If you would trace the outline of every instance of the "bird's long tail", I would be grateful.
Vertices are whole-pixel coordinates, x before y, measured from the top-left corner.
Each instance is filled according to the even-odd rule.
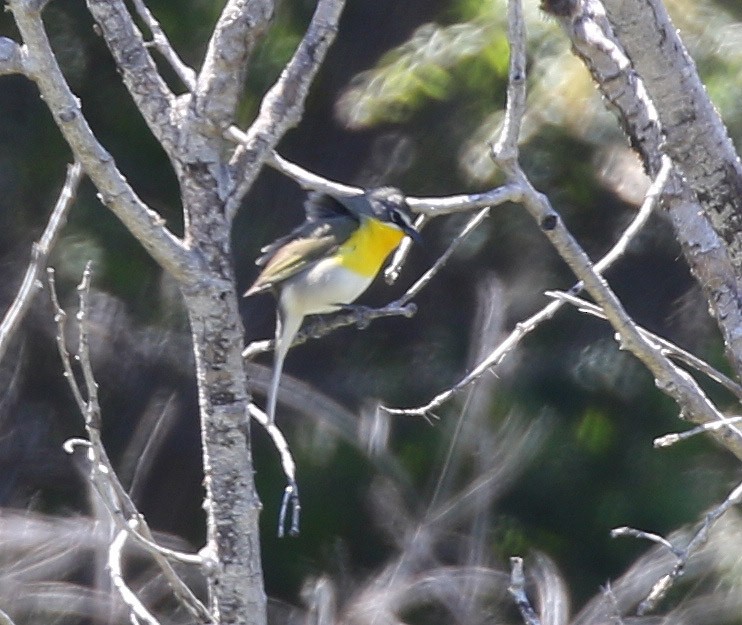
[[[277,309],[273,372],[268,395],[267,412],[269,423],[273,424],[275,420],[275,413],[277,401],[278,388],[285,358],[288,351],[302,323],[302,317],[294,318],[284,313],[279,305]]]

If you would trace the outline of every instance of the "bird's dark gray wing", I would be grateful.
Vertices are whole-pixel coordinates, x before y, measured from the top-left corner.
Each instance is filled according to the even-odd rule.
[[[333,254],[352,234],[359,224],[353,219],[336,217],[320,223],[307,222],[288,235],[263,248],[264,253],[255,263],[264,267],[255,282],[245,294],[247,296],[270,289],[322,259]]]

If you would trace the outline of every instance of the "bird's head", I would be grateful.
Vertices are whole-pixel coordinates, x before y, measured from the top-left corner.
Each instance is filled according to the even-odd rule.
[[[416,242],[420,242],[420,235],[414,226],[412,213],[401,191],[393,187],[379,187],[368,191],[361,195],[350,197],[338,198],[349,210],[359,215],[364,215],[395,226]]]

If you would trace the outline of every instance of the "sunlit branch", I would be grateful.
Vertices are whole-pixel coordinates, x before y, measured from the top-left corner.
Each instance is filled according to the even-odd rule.
[[[658,105],[663,133],[662,150],[671,157],[682,174],[685,182],[693,190],[721,240],[738,276],[742,273],[742,163],[721,117],[699,75],[698,70],[669,15],[664,3],[658,0],[603,0],[602,4],[617,32],[621,32],[622,44],[636,71],[641,74],[648,93]],[[737,290],[736,306],[740,309],[740,294]]]
[[[720,237],[712,226],[709,218],[726,199],[733,200],[740,193],[724,191],[723,186],[740,170],[737,162],[724,171],[715,168],[731,146],[703,87],[698,83],[695,69],[661,3],[647,2],[582,0],[578,2],[544,2],[541,7],[552,12],[569,38],[574,52],[584,61],[603,97],[612,104],[633,147],[641,157],[650,177],[657,176],[662,154],[670,154],[679,166],[701,164],[691,175],[713,181],[711,190],[696,195],[677,167],[671,177],[663,200],[691,271],[703,291],[711,312],[723,336],[726,354],[739,378],[742,374],[742,304],[738,274],[730,258],[736,253],[730,242],[739,242],[735,235]],[[668,130],[662,127],[656,107],[648,93],[652,88],[676,139],[682,142],[696,136],[689,147],[672,153],[668,149]],[[717,231],[730,229],[733,220],[723,218],[720,225],[717,214]],[[696,151],[707,152],[709,143],[715,146],[712,155],[688,156]],[[687,127],[688,123],[707,130],[699,134]],[[610,21],[606,16],[606,6],[611,14]],[[615,30],[621,30],[621,38],[616,37]],[[677,83],[687,83],[687,89]]]
[[[12,12],[24,43],[24,65],[27,75],[35,82],[59,129],[88,176],[98,189],[101,200],[118,217],[156,261],[180,281],[196,281],[198,273],[198,259],[167,229],[161,216],[150,208],[139,198],[118,169],[112,157],[98,141],[83,115],[79,101],[72,92],[62,73],[47,36],[40,14],[29,0],[9,0],[8,5]]]
[[[243,93],[246,73],[250,56],[255,46],[265,33],[274,14],[274,0],[227,0],[210,38],[203,64],[197,76],[193,102],[200,120],[219,129],[227,128],[233,122],[240,99]]]
[[[511,581],[508,590],[514,600],[523,620],[526,625],[541,625],[541,621],[531,604],[525,591],[525,578],[522,558],[518,557],[510,557],[511,569]]]
[[[364,192],[362,188],[334,181],[312,172],[280,156],[275,150],[271,150],[266,158],[266,164],[270,166],[291,178],[304,189],[317,191],[339,197],[360,195]],[[227,132],[227,137],[238,143],[243,143],[248,140],[246,134],[233,126]]]
[[[66,222],[67,215],[76,195],[77,189],[82,177],[82,168],[78,162],[68,168],[67,177],[45,229],[38,243],[34,244],[32,248],[32,258],[17,294],[0,325],[0,362],[7,351],[10,340],[26,314],[35,295],[42,285],[41,278],[44,269],[50,252],[55,243],[62,228]]]
[[[179,138],[181,131],[172,112],[176,98],[160,74],[156,64],[145,45],[142,34],[132,18],[124,0],[87,0],[87,6],[97,25],[121,74],[123,82],[150,130],[171,157],[175,155],[181,142]]]
[[[733,416],[717,421],[709,422],[683,432],[666,434],[653,440],[653,446],[656,448],[668,447],[677,443],[698,435],[742,422],[742,416]]]
[[[500,364],[518,345],[524,337],[544,322],[551,319],[565,303],[555,300],[527,319],[518,323],[512,332],[485,358],[457,383],[448,389],[440,393],[425,405],[408,409],[387,409],[393,414],[423,415],[440,406],[456,394],[478,379],[485,373]],[[625,253],[630,243],[646,223],[655,207],[671,169],[670,160],[666,159],[658,177],[653,181],[637,214],[612,247],[595,266],[596,271],[604,272]],[[583,290],[583,282],[578,282],[570,289],[569,294],[577,294]]]
[[[152,42],[145,45],[153,45],[168,63],[178,76],[189,91],[194,92],[196,85],[196,74],[194,70],[184,63],[172,46],[166,34],[157,20],[146,5],[143,0],[132,0],[134,6],[138,14],[152,34]]]
[[[426,197],[406,196],[405,200],[413,212],[432,217],[464,212],[500,205],[509,202],[518,202],[521,197],[521,192],[517,185],[507,184],[484,192],[437,197]],[[265,163],[295,180],[303,189],[314,190],[338,196],[354,196],[365,192],[362,188],[331,180],[308,170],[284,158],[273,150]],[[245,139],[243,132],[231,127],[227,132],[227,137],[238,142]]]
[[[129,588],[124,579],[121,567],[121,561],[122,551],[129,535],[128,530],[120,530],[110,545],[108,557],[108,566],[112,582],[119,593],[120,597],[130,610],[130,617],[133,623],[145,622],[149,625],[160,625],[159,621],[151,614],[141,602],[135,593]]]
[[[265,161],[288,129],[296,125],[300,120],[309,88],[336,34],[341,13],[345,4],[344,0],[318,0],[314,14],[304,36],[276,82],[263,98],[258,115],[245,133],[244,139],[236,149],[230,161],[230,167],[235,184],[227,200],[227,214],[233,216],[237,211],[247,190],[251,187]]]
[[[522,6],[520,0],[508,0],[508,40],[510,49],[506,108],[504,121],[497,140],[492,146],[492,155],[496,162],[506,172],[509,182],[518,184],[519,180],[512,168],[517,166],[518,152],[518,141],[522,120],[525,114],[526,106],[526,38],[525,23]],[[520,188],[525,193],[526,189]]]
[[[622,537],[626,536],[649,541],[665,547],[671,551],[674,555],[678,556],[680,551],[673,546],[669,541],[660,535],[633,528],[627,526],[623,526],[612,529],[610,533],[612,538]]]

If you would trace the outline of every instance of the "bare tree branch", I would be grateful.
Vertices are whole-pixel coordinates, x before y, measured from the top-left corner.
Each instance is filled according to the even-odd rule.
[[[365,191],[361,188],[330,180],[308,170],[282,157],[274,150],[270,150],[265,163],[296,181],[304,189],[317,191],[339,197],[361,195]],[[237,128],[230,128],[227,137],[238,144],[243,142],[248,138]]]
[[[695,64],[684,45],[663,4],[657,0],[603,0],[610,20],[634,66],[641,76],[648,92],[657,106],[665,140],[665,151],[677,165],[703,207],[715,230],[725,242],[737,276],[742,276],[742,165],[729,136],[698,75]]]
[[[392,255],[392,259],[384,270],[384,280],[389,285],[394,284],[400,276],[402,267],[408,256],[413,246],[414,241],[409,237],[405,237]],[[430,216],[422,214],[418,216],[414,223],[414,228],[420,233],[430,220]]]
[[[244,88],[248,61],[254,47],[266,30],[274,12],[274,0],[229,0],[223,10],[210,39],[203,65],[197,78],[192,107],[199,122],[214,127],[219,134],[233,123],[235,112]]]
[[[650,176],[655,177],[661,166],[660,156],[666,151],[665,135],[656,109],[645,88],[646,81],[668,84],[681,79],[682,70],[668,69],[671,59],[648,49],[657,44],[654,32],[644,32],[654,19],[649,4],[612,2],[611,15],[618,14],[623,24],[621,42],[615,38],[612,23],[607,20],[604,7],[598,0],[581,0],[563,4],[570,9],[555,15],[573,45],[573,50],[583,60],[604,97],[612,104],[633,146],[642,158]],[[738,330],[742,325],[742,300],[740,296],[739,271],[731,261],[725,242],[713,229],[696,194],[686,185],[679,172],[674,172],[663,196],[663,202],[674,224],[676,237],[681,244],[685,258],[702,290],[724,339],[725,349],[737,375],[742,377],[742,335]],[[661,94],[664,112],[675,110],[676,104],[668,101],[671,92]],[[703,201],[710,204],[723,195],[721,188],[712,190]],[[677,40],[677,32],[670,27],[663,45]],[[631,61],[623,48],[627,33],[631,40]],[[636,52],[647,57],[640,65],[632,63]],[[667,65],[658,72],[651,66],[654,62]],[[676,134],[679,141],[687,138],[684,130]],[[685,52],[676,50],[671,53],[675,60]],[[718,131],[714,130],[702,138],[704,142]],[[678,119],[693,120],[682,112]],[[680,90],[675,97],[686,98]],[[648,13],[642,19],[639,11]],[[706,95],[693,91],[706,100]]]
[[[144,43],[142,35],[132,18],[123,0],[87,0],[89,11],[95,20],[122,75],[123,81],[149,128],[171,158],[175,155],[180,144],[180,132],[174,113],[175,97],[159,73],[156,65]]]
[[[670,572],[662,576],[653,586],[647,597],[640,603],[637,609],[637,614],[641,616],[655,610],[657,605],[666,595],[675,582],[683,573],[690,557],[695,553],[708,541],[710,533],[715,523],[732,507],[742,502],[742,483],[739,483],[731,492],[721,504],[707,513],[698,530],[683,548],[678,547],[666,539],[658,535],[627,527],[615,528],[611,533],[612,537],[621,536],[631,536],[652,541],[665,547],[677,558],[677,562]]]
[[[0,325],[0,362],[7,351],[9,342],[15,331],[27,313],[34,296],[41,287],[41,274],[46,265],[48,256],[58,237],[59,233],[66,222],[67,214],[74,200],[82,175],[82,168],[78,162],[68,168],[67,177],[46,227],[38,243],[34,244],[32,250],[32,259],[26,271],[24,278],[17,294]]]
[[[521,197],[521,190],[515,185],[507,184],[484,192],[440,197],[422,197],[406,196],[405,200],[414,212],[432,217],[463,212],[519,201]],[[327,179],[285,159],[272,150],[270,156],[265,159],[267,164],[295,180],[302,188],[314,190],[337,196],[352,196],[362,194],[364,189]],[[230,129],[227,137],[234,141],[240,141],[241,137],[245,139],[238,129]]]
[[[188,564],[201,566],[205,563],[200,556],[173,551],[155,543],[151,531],[122,486],[108,457],[100,435],[101,418],[97,395],[97,384],[94,378],[90,359],[87,334],[87,301],[91,276],[91,268],[88,262],[79,289],[80,308],[77,317],[79,326],[78,355],[83,375],[87,398],[83,396],[75,377],[65,339],[66,314],[60,306],[56,291],[53,270],[49,270],[49,285],[58,328],[57,342],[64,369],[64,374],[84,418],[88,439],[71,439],[65,443],[64,449],[70,454],[78,444],[87,449],[90,466],[90,480],[102,502],[121,531],[125,532],[150,554],[163,572],[175,595],[184,607],[201,623],[212,623],[212,618],[208,611],[173,569],[167,558]],[[132,520],[136,522],[137,532],[131,525]]]
[[[147,26],[151,33],[153,39],[151,43],[169,64],[190,92],[194,92],[196,88],[196,72],[184,63],[172,46],[167,36],[157,20],[146,5],[143,0],[133,0],[134,6],[138,14]]]
[[[667,447],[679,442],[686,440],[694,436],[742,422],[742,416],[732,416],[719,421],[709,422],[686,431],[678,433],[670,433],[654,439],[653,444],[655,448]]]
[[[511,569],[511,581],[508,590],[514,600],[523,620],[526,625],[541,625],[541,622],[531,604],[525,591],[525,578],[522,558],[518,557],[510,557]]]
[[[702,423],[719,420],[724,418],[692,377],[668,360],[663,354],[661,348],[644,337],[619,300],[594,267],[585,253],[567,229],[545,196],[539,193],[532,187],[517,163],[512,164],[508,173],[511,179],[521,180],[525,188],[524,206],[540,226],[555,248],[572,270],[585,283],[585,288],[604,311],[606,316],[617,333],[621,348],[630,350],[653,374],[657,386],[676,401],[684,415],[695,423]],[[723,445],[742,459],[742,437],[725,430],[717,434]]]
[[[618,299],[574,238],[550,203],[547,197],[535,190],[517,160],[517,146],[513,142],[518,133],[511,130],[510,125],[519,126],[525,111],[525,75],[526,63],[524,30],[521,24],[514,24],[511,19],[508,30],[510,38],[511,51],[506,118],[499,140],[493,148],[493,157],[504,172],[508,181],[521,187],[523,194],[523,205],[539,226],[561,257],[584,285],[585,289],[602,309],[616,332],[621,348],[630,350],[652,373],[657,387],[674,399],[686,417],[697,423],[720,420],[724,418],[693,378],[666,358],[659,347],[643,336]],[[727,430],[717,433],[717,438],[738,457],[742,459],[742,438]]]
[[[234,216],[245,194],[259,173],[260,168],[287,130],[296,125],[300,120],[309,88],[335,36],[345,0],[318,0],[314,14],[305,35],[278,80],[264,97],[257,117],[245,134],[237,137],[240,143],[230,161],[234,185],[227,202],[227,214]],[[225,127],[225,136],[234,136],[234,128]]]
[[[563,305],[561,301],[555,300],[527,319],[518,323],[513,331],[488,355],[465,376],[450,388],[438,394],[426,404],[415,408],[405,409],[386,408],[391,414],[403,414],[424,415],[440,406],[457,393],[478,379],[486,372],[500,364],[508,354],[512,352],[528,333],[534,330],[542,323],[552,318]],[[629,244],[645,225],[655,206],[671,171],[671,163],[667,158],[660,174],[650,186],[640,209],[635,217],[616,242],[600,261],[595,264],[596,271],[603,273],[625,253]],[[570,289],[569,294],[576,294],[582,291],[583,283],[579,282]]]
[[[111,156],[96,139],[82,114],[79,102],[70,89],[62,74],[48,40],[40,15],[30,0],[10,0],[8,4],[13,14],[24,41],[26,55],[24,64],[29,75],[36,83],[60,130],[87,174],[98,189],[103,203],[110,208],[159,264],[165,268],[177,279],[183,281],[196,281],[198,261],[165,226],[160,215],[146,206],[134,192],[116,166]]]
[[[121,598],[128,607],[130,612],[130,618],[135,625],[141,621],[150,625],[160,625],[159,621],[147,610],[133,591],[129,588],[124,579],[121,567],[121,553],[126,542],[129,532],[126,530],[120,530],[112,542],[109,548],[108,566],[110,573],[111,579]]]

